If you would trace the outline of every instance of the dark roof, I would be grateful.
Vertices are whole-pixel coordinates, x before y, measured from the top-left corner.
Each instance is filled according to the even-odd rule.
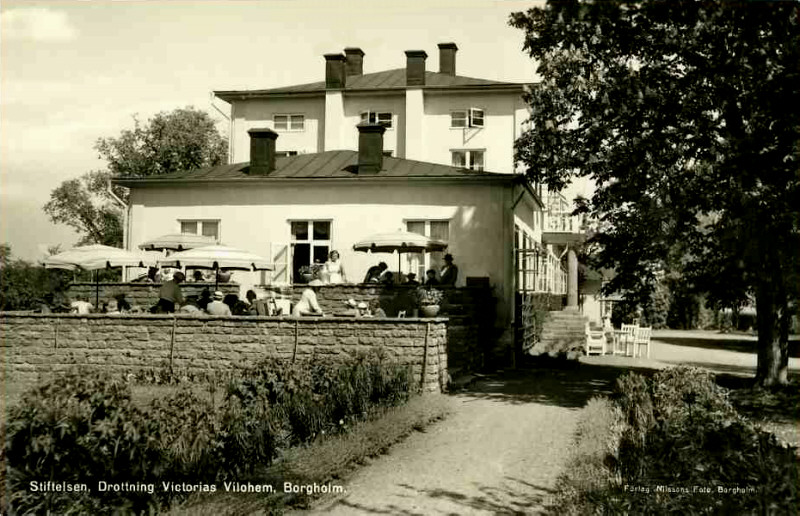
[[[501,179],[513,179],[513,175],[488,172],[480,172],[451,166],[384,156],[382,170],[376,175],[357,175],[358,152],[351,150],[338,150],[276,158],[276,168],[268,175],[249,176],[249,162],[216,166],[141,178],[119,178],[114,180],[119,185],[130,186],[171,182],[191,182],[247,180],[298,179],[398,178],[434,178],[477,177]]]
[[[400,68],[384,71],[347,77],[344,91],[350,91],[390,90],[406,88],[406,68]],[[483,89],[500,88],[504,89],[510,87],[522,89],[525,85],[521,83],[503,82],[425,71],[425,89],[439,89],[470,88]],[[320,93],[326,90],[325,80],[312,83],[260,90],[246,90],[214,91],[217,97],[227,100],[244,97],[299,94],[308,93]]]

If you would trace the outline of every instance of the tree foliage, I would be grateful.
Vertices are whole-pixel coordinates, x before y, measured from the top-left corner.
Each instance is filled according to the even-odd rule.
[[[763,383],[786,380],[786,335],[781,335],[791,298],[796,298],[800,216],[799,191],[800,89],[800,11],[796,2],[654,1],[650,2],[549,1],[546,7],[513,14],[510,24],[525,31],[525,49],[537,62],[542,82],[529,93],[532,126],[516,143],[516,158],[526,164],[529,177],[559,190],[577,176],[589,176],[597,186],[594,196],[577,209],[594,216],[602,230],[594,238],[601,248],[597,265],[617,269],[609,288],[646,297],[661,274],[670,267],[679,268],[690,282],[713,293],[719,301],[732,302],[754,293],[759,313],[759,376]]]
[[[118,137],[99,138],[94,146],[101,158],[107,162],[107,169],[90,172],[78,178],[67,180],[51,192],[50,200],[43,208],[53,222],[69,225],[81,235],[81,243],[98,243],[115,246],[121,245],[123,236],[123,208],[114,196],[127,203],[127,189],[120,187],[112,187],[113,197],[109,192],[109,180],[113,177],[141,177],[222,164],[227,159],[227,141],[219,134],[211,117],[205,112],[189,107],[159,113],[144,123],[134,116],[134,128],[123,130]]]

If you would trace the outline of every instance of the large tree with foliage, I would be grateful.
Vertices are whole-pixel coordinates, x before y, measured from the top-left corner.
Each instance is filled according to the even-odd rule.
[[[598,185],[593,197],[578,208],[596,218],[602,230],[597,236],[600,264],[618,271],[609,288],[645,294],[669,263],[680,262],[683,270],[711,288],[734,287],[719,297],[736,297],[748,290],[756,299],[759,338],[757,379],[764,385],[786,382],[789,306],[797,298],[800,204],[799,152],[800,130],[800,4],[793,2],[655,1],[629,2],[565,0],[511,15],[511,24],[525,32],[524,49],[536,60],[542,81],[526,96],[531,108],[532,126],[516,143],[516,158],[525,163],[531,178],[558,189],[577,176],[588,176]]]
[[[227,142],[219,133],[212,118],[205,112],[190,107],[159,113],[143,124],[134,115],[134,128],[125,130],[117,137],[99,138],[94,146],[100,157],[108,163],[105,170],[90,172],[78,178],[68,180],[52,191],[50,200],[43,208],[53,222],[69,225],[81,235],[81,243],[96,243],[119,246],[123,238],[123,208],[115,196],[123,203],[127,201],[127,189],[118,186],[109,191],[109,181],[111,177],[141,177],[215,165],[226,162]]]

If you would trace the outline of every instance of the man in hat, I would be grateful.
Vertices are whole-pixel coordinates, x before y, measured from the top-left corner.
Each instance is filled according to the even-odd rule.
[[[458,268],[453,262],[453,257],[450,253],[444,255],[444,259],[445,265],[441,270],[440,277],[440,285],[449,285],[454,286],[456,282],[458,274]]]
[[[159,300],[155,310],[158,313],[173,313],[182,305],[184,301],[179,284],[184,281],[185,276],[182,272],[178,271],[173,274],[172,279],[164,283],[161,287],[159,294]]]
[[[323,312],[317,300],[316,292],[323,283],[319,280],[316,279],[311,281],[308,285],[309,288],[304,289],[298,302],[294,307],[292,311],[292,316],[303,316],[307,315],[324,316]]]
[[[224,298],[224,293],[220,291],[215,291],[212,297],[212,301],[207,305],[206,310],[210,315],[225,316],[231,316],[232,314],[231,310],[229,306],[223,302]]]

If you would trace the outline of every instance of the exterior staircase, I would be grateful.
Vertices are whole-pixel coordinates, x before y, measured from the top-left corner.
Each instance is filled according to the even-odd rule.
[[[540,339],[530,351],[530,355],[548,355],[552,357],[563,356],[569,359],[575,359],[585,352],[586,334],[586,326],[588,318],[576,310],[549,311],[543,323]]]

